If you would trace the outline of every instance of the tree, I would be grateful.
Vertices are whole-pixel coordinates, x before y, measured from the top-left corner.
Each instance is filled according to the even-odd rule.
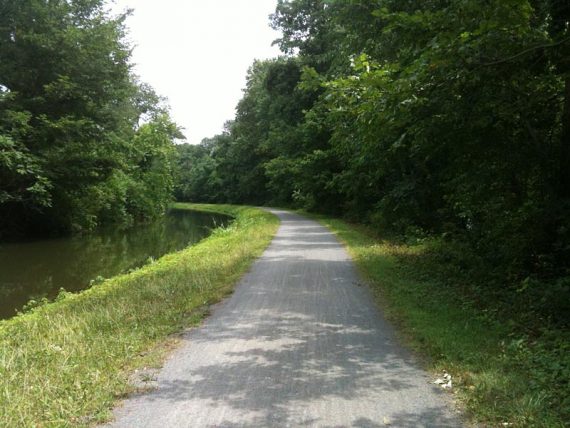
[[[48,2],[0,0],[0,128],[4,141],[10,141],[10,156],[14,158],[16,150],[30,167],[25,176],[30,189],[42,198],[12,197],[0,202],[0,216],[6,223],[8,218],[15,219],[22,230],[36,231],[40,229],[56,232],[93,229],[103,222],[115,221],[130,223],[134,217],[152,217],[165,208],[163,202],[142,209],[143,200],[133,201],[134,195],[143,195],[132,188],[141,185],[139,172],[134,172],[139,158],[132,153],[143,152],[152,144],[143,135],[150,134],[160,140],[165,135],[155,131],[161,120],[152,125],[140,123],[164,112],[159,99],[148,86],[139,83],[131,71],[130,48],[125,41],[124,14],[117,17],[110,16],[105,12],[103,0],[72,1],[57,0]],[[162,188],[151,187],[159,201],[170,186],[165,180]],[[8,231],[14,225],[0,224],[0,233]],[[159,150],[150,151],[159,158],[164,154]],[[6,168],[4,174],[15,174]],[[165,142],[154,142],[161,147]]]

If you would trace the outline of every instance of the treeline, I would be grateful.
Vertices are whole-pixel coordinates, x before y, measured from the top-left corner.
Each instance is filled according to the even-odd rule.
[[[129,224],[140,219],[153,218],[163,213],[171,199],[173,186],[172,169],[173,139],[183,136],[170,118],[163,102],[148,85],[141,83],[133,73],[130,58],[131,48],[125,40],[125,15],[113,16],[106,9],[104,0],[62,0],[46,1],[24,0],[0,0],[0,236],[87,231],[109,222]]]
[[[182,169],[175,195],[180,199],[195,201],[289,205],[346,216],[397,234],[435,237],[458,249],[460,269],[475,266],[497,285],[518,289],[535,288],[550,293],[551,301],[568,297],[570,258],[570,6],[566,0],[380,0],[368,1],[280,0],[272,18],[272,26],[284,34],[278,43],[285,56],[271,60],[255,62],[248,73],[244,95],[224,133],[203,141],[200,146],[179,146]]]

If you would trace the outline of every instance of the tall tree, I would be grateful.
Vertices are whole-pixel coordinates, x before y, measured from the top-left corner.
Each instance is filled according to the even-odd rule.
[[[152,109],[157,114],[163,111],[158,98],[148,87],[139,83],[131,71],[130,48],[125,41],[124,14],[117,17],[108,16],[103,0],[87,0],[23,1],[0,0],[0,134],[5,142],[2,147],[5,158],[20,159],[19,167],[4,168],[3,173],[12,177],[3,193],[13,195],[0,202],[3,224],[0,228],[5,232],[15,226],[61,231],[93,229],[105,218],[110,220],[114,211],[117,221],[130,222],[135,217],[150,215],[150,210],[141,208],[142,204],[127,200],[137,193],[128,189],[140,184],[135,178],[132,153],[138,149],[134,147],[147,141],[139,136],[144,130],[138,130],[139,120]],[[21,197],[26,191],[30,197]]]

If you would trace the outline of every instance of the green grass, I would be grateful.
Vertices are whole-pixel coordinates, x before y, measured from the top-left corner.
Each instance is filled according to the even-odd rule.
[[[334,231],[346,245],[362,274],[368,281],[378,302],[391,321],[395,323],[403,341],[413,348],[423,359],[426,367],[436,375],[444,370],[453,375],[453,393],[469,418],[486,426],[535,427],[561,427],[570,425],[570,339],[568,331],[546,330],[531,337],[522,333],[519,325],[516,329],[501,314],[501,304],[506,314],[508,303],[491,302],[487,305],[469,297],[468,288],[461,283],[464,278],[456,277],[448,266],[429,257],[430,242],[413,246],[381,239],[368,228],[321,216],[313,216]]]
[[[19,427],[44,427],[87,426],[107,420],[115,401],[136,389],[128,379],[135,369],[158,366],[175,341],[175,333],[200,322],[210,305],[229,293],[237,280],[268,244],[278,225],[278,220],[270,214],[256,209],[242,207],[177,204],[176,208],[188,208],[228,214],[237,219],[228,227],[219,229],[200,244],[167,256],[132,273],[112,278],[82,293],[62,295],[59,301],[38,307],[31,312],[0,323],[0,426]],[[378,302],[398,328],[404,340],[424,358],[426,366],[435,373],[445,370],[452,374],[455,394],[471,418],[488,426],[567,427],[570,413],[569,372],[570,341],[567,332],[550,330],[528,336],[515,329],[500,316],[501,304],[491,301],[488,307],[470,298],[451,270],[426,256],[430,244],[416,245],[397,244],[378,238],[368,229],[325,217],[317,217],[344,241],[363,275],[371,285]],[[447,272],[451,278],[441,280]]]
[[[168,255],[131,273],[115,277],[78,294],[62,294],[56,302],[41,306],[30,312],[0,323],[0,427],[47,427],[86,426],[107,420],[117,399],[133,391],[134,387],[128,380],[134,369],[158,365],[173,341],[173,334],[199,322],[207,312],[207,307],[229,293],[236,282],[269,243],[278,226],[278,219],[271,214],[257,209],[241,207],[177,204],[176,208],[185,208],[229,214],[235,218],[230,226],[218,229],[209,237],[193,247]]]

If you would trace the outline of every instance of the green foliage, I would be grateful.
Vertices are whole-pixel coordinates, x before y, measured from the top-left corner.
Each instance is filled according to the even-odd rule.
[[[337,212],[397,233],[412,231],[443,236],[468,245],[469,251],[483,258],[499,283],[515,284],[528,277],[547,279],[550,284],[570,273],[570,62],[569,12],[566,4],[558,1],[416,1],[376,0],[372,2],[348,1],[279,1],[271,24],[283,32],[278,44],[289,56],[254,64],[249,73],[247,86],[231,128],[212,145],[210,160],[200,160],[210,168],[201,170],[221,187],[214,191],[193,192],[197,199],[256,203],[291,204],[321,211]]]
[[[134,137],[133,144],[134,151],[133,168],[131,175],[134,179],[127,196],[127,206],[134,215],[140,218],[151,218],[163,213],[171,201],[174,186],[173,175],[173,164],[175,156],[175,149],[171,142],[175,139],[183,137],[177,127],[166,114],[161,114],[138,128]]]
[[[2,196],[0,200],[0,234],[11,232],[32,233],[41,230],[55,232],[92,229],[107,221],[130,223],[134,219],[153,217],[164,211],[166,194],[171,190],[169,162],[164,160],[164,154],[180,134],[159,123],[168,121],[160,100],[148,86],[139,83],[131,72],[130,48],[125,42],[124,15],[113,17],[106,14],[104,0],[39,2],[27,0],[17,2],[0,0],[0,134],[2,138]],[[142,157],[153,168],[137,169]]]
[[[176,195],[183,200],[259,204],[269,201],[279,204],[290,203],[293,192],[301,179],[310,175],[308,171],[299,171],[298,176],[286,178],[291,188],[277,192],[273,191],[284,184],[276,168],[276,159],[282,156],[287,159],[297,156],[301,158],[321,141],[312,139],[311,131],[304,127],[304,109],[309,107],[315,98],[315,90],[304,90],[297,88],[301,75],[301,66],[295,59],[278,58],[274,60],[256,61],[249,70],[244,97],[238,103],[235,121],[229,122],[224,133],[203,141],[200,148],[180,148],[184,154],[180,159],[180,184]]]
[[[199,145],[184,144],[175,146],[178,154],[175,172],[175,187],[174,194],[176,199],[180,201],[196,201],[201,200],[205,202],[212,202],[215,198],[218,192],[218,188],[217,181],[215,176],[216,164],[215,160],[210,156],[207,143]]]
[[[40,166],[38,160],[21,145],[19,145],[9,137],[0,135],[0,204],[11,202],[15,202],[25,204],[31,206],[48,207],[52,204],[49,192],[50,188],[50,182],[43,174]]]

